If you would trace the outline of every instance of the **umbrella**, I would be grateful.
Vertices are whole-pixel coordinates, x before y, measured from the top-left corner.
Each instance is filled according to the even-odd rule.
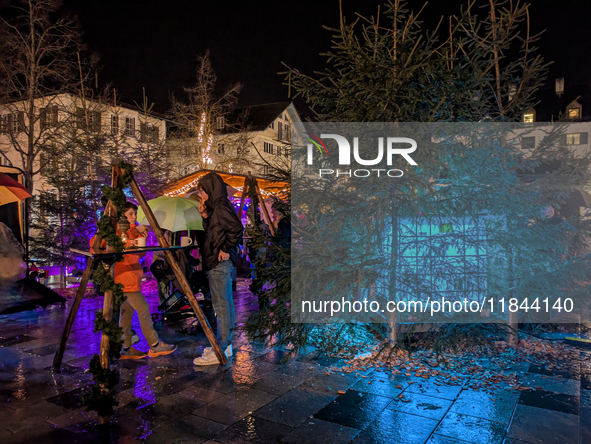
[[[198,211],[199,203],[192,199],[177,197],[161,197],[147,201],[157,221],[161,228],[174,232],[188,230],[203,230],[202,218]],[[142,225],[150,225],[141,208],[138,210],[137,219],[138,223]]]
[[[591,195],[585,191],[579,189],[575,189],[566,201],[566,204],[570,206],[577,206],[586,207],[586,208],[591,206]]]
[[[6,204],[23,200],[27,198],[31,197],[31,195],[27,189],[22,185],[4,173],[0,173],[0,205]]]

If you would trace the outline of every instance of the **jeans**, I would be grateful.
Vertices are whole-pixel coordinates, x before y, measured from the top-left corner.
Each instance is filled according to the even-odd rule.
[[[217,266],[208,271],[208,276],[212,302],[217,318],[217,325],[216,338],[223,351],[231,343],[231,339],[235,326],[235,311],[232,290],[232,285],[231,276],[233,268],[233,263],[229,260],[219,262]]]
[[[121,305],[119,326],[123,329],[124,348],[131,347],[132,331],[131,327],[134,311],[137,312],[142,332],[150,346],[155,345],[159,340],[157,332],[154,330],[149,306],[142,293],[138,292],[133,292],[125,293],[126,301]]]

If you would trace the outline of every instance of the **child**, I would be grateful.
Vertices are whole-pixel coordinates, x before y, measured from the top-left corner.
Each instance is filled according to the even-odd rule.
[[[124,254],[123,260],[115,263],[115,283],[123,284],[123,291],[126,298],[125,302],[121,305],[119,325],[123,330],[123,335],[124,342],[121,354],[121,359],[140,359],[146,356],[154,357],[169,354],[175,351],[178,346],[166,344],[159,340],[158,334],[153,327],[149,306],[141,292],[141,286],[143,275],[143,269],[138,260],[146,253]],[[137,216],[137,206],[127,201],[124,208],[124,214],[127,218],[131,226],[127,233],[126,247],[134,246],[134,239],[147,236],[147,226],[137,226],[136,220]],[[148,353],[142,352],[132,347],[132,332],[131,327],[134,311],[137,312],[142,332],[150,345]],[[95,241],[93,237],[91,244]],[[122,234],[118,231],[118,235]]]

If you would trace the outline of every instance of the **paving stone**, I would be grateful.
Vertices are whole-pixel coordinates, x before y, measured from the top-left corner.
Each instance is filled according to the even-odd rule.
[[[252,416],[248,416],[215,436],[214,440],[224,443],[241,444],[243,443],[272,444],[276,443],[293,430],[293,428],[288,426],[279,424],[260,418]]]
[[[79,444],[88,443],[87,439],[74,433],[54,426],[46,423],[35,424],[35,427],[29,427],[25,428],[18,433],[10,435],[10,444],[29,444],[33,443],[62,444]]]
[[[98,420],[96,412],[88,411],[85,407],[75,410],[69,411],[60,416],[46,420],[47,422],[63,429],[76,433],[83,434],[88,432],[98,424]]]
[[[265,392],[249,389],[245,389],[232,392],[228,394],[221,396],[216,400],[194,411],[192,414],[224,424],[230,425],[243,418],[251,414],[263,406],[276,399],[276,396]]]
[[[424,443],[437,425],[437,421],[431,419],[418,417],[407,413],[389,410],[383,412],[362,431],[352,443],[355,444],[413,444]]]
[[[315,414],[314,417],[323,420],[336,423],[361,430],[374,419],[381,411],[385,409],[392,400],[381,396],[348,390],[345,395],[340,395],[332,402]]]
[[[580,406],[581,414],[580,412],[581,435],[581,443],[591,443],[591,391],[587,390],[581,389],[580,398]]]
[[[580,400],[579,396],[572,396],[545,391],[533,390],[531,391],[522,391],[518,403],[518,404],[532,407],[536,407],[575,415],[579,415],[580,409]]]
[[[303,390],[294,389],[276,399],[265,406],[257,410],[254,415],[274,422],[287,425],[292,427],[296,427],[328,404],[333,400],[335,395],[328,395],[320,394]]]
[[[200,387],[194,386],[196,385],[192,385],[177,393],[179,395],[187,397],[191,399],[195,399],[202,402],[206,404],[215,400],[220,397],[220,393]]]
[[[322,367],[340,367],[344,365],[344,360],[341,358],[327,356],[327,355],[317,351],[314,351],[299,358],[298,360],[301,362],[316,364],[320,365]]]
[[[350,388],[357,391],[374,394],[391,398],[394,398],[401,394],[405,387],[399,388],[395,387],[398,385],[401,386],[398,381],[391,380],[389,375],[385,373],[377,371],[367,378],[362,378]]]
[[[471,444],[469,442],[436,434],[433,434],[425,444]],[[506,440],[505,442],[504,440],[503,444],[507,444]],[[521,443],[524,444],[528,444],[526,443]]]
[[[83,396],[91,391],[91,386],[85,386],[52,397],[47,399],[47,401],[59,406],[69,410],[74,410],[79,408],[83,406]]]
[[[55,396],[59,393],[56,387],[41,383],[42,384],[26,384],[26,377],[18,388],[4,389],[0,387],[0,403],[4,403],[11,408],[16,409],[36,404],[45,399]]]
[[[11,412],[5,412],[2,421],[2,426],[13,433],[18,433],[26,429],[37,425],[46,421],[60,416],[67,412],[68,410],[43,400],[33,405],[22,407]]]
[[[555,377],[538,374],[527,374],[522,380],[521,385],[525,387],[542,387],[544,391],[564,394],[574,396],[579,396],[580,388],[580,381],[576,379],[569,379],[561,377]]]
[[[449,400],[422,395],[414,393],[406,393],[404,399],[411,402],[402,402],[399,398],[395,398],[393,402],[386,407],[391,410],[400,411],[419,416],[438,420],[442,419],[449,409],[453,402]]]
[[[155,412],[158,414],[162,414],[176,418],[180,418],[203,406],[207,403],[197,399],[185,397],[178,394],[173,394],[158,398],[154,404]]]
[[[450,386],[438,383],[435,379],[423,380],[410,385],[404,392],[423,394],[430,396],[437,397],[450,400],[454,400],[462,390],[462,387],[458,386]]]
[[[199,444],[211,438],[226,428],[227,426],[199,417],[192,415],[188,415],[178,420],[173,420],[169,418],[165,421],[159,421],[154,426],[150,434],[144,438],[144,442],[148,443],[167,444],[178,444],[182,443],[195,444]]]
[[[302,362],[299,360],[293,360],[288,363],[280,367],[276,372],[290,376],[294,376],[303,378],[304,380],[309,378],[319,373],[322,369],[319,365],[306,362]]]
[[[271,350],[271,351],[260,356],[255,359],[257,361],[266,362],[271,364],[280,365],[284,363],[283,361],[288,362],[292,360],[297,359],[299,355],[284,351],[278,350]]]
[[[327,376],[325,372],[322,372],[303,382],[298,388],[324,394],[335,393],[340,390],[347,390],[358,381],[353,374],[346,374],[343,378],[340,373],[335,372]]]
[[[534,364],[530,364],[527,371],[530,373],[533,373],[542,375],[559,377],[566,378],[571,378],[576,379],[576,377],[568,372],[564,372],[553,370],[549,370],[545,367]]]
[[[352,428],[317,419],[310,419],[302,424],[282,439],[281,443],[292,444],[312,443],[319,444],[348,444],[359,432],[359,430]]]
[[[257,380],[251,387],[255,389],[264,391],[278,395],[282,395],[294,388],[303,382],[305,378],[287,375],[276,372],[272,372],[263,376],[262,378]]]
[[[496,422],[481,418],[474,417],[459,413],[449,412],[440,423],[436,430],[437,434],[470,442],[476,444],[501,444],[505,435],[506,424]]]
[[[259,379],[259,375],[256,374],[248,375],[238,372],[233,369],[229,369],[223,372],[214,374],[200,379],[192,385],[225,394],[229,393],[238,389],[246,389],[250,387]]]
[[[0,347],[11,346],[16,344],[20,344],[28,342],[36,339],[38,339],[34,337],[26,334],[22,334],[20,335],[15,335],[7,337],[3,336],[4,337],[0,337]]]
[[[491,394],[479,391],[467,390],[463,390],[451,408],[451,411],[503,423],[508,424],[511,418],[520,394],[503,390],[499,390]]]
[[[537,444],[562,444],[579,443],[579,417],[566,413],[518,404],[507,435],[508,438],[524,441]]]
[[[236,361],[240,358],[236,358],[232,364],[232,371],[235,373],[240,373],[247,376],[255,376],[260,377],[276,370],[279,368],[279,365],[263,361],[253,360],[246,360]]]

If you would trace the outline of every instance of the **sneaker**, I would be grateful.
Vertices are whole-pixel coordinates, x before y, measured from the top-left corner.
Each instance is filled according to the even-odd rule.
[[[232,348],[232,344],[229,344],[226,349],[225,351],[228,358],[232,356],[233,354]],[[207,347],[203,349],[203,354],[208,354],[213,352],[213,348],[211,347]]]
[[[193,364],[197,366],[220,365],[221,363],[215,354],[212,348],[208,351],[204,350],[203,354],[199,357],[194,359]]]
[[[126,350],[122,348],[120,360],[121,359],[141,359],[147,356],[148,354],[144,352],[138,350],[132,347]]]
[[[160,341],[157,346],[151,346],[149,351],[148,352],[148,356],[151,357],[155,357],[169,354],[173,352],[177,349],[177,345],[172,345],[166,344],[161,341]]]

